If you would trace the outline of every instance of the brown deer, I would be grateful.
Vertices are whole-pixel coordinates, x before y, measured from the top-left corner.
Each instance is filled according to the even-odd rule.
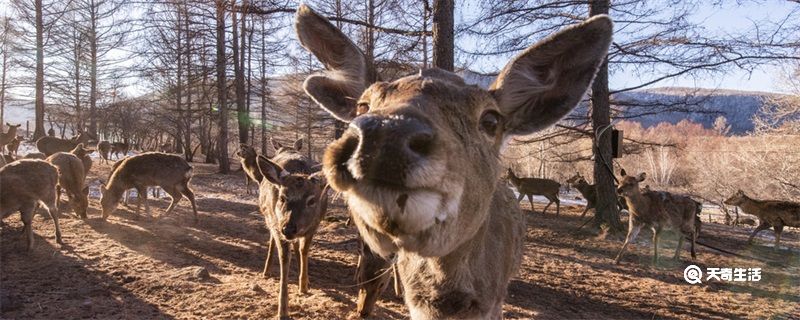
[[[150,215],[150,209],[147,200],[147,186],[160,186],[172,199],[171,203],[163,215],[169,215],[185,194],[190,201],[194,216],[194,221],[198,222],[198,216],[194,194],[188,184],[192,177],[193,168],[180,156],[155,152],[148,152],[126,158],[114,169],[106,185],[101,187],[101,196],[102,216],[104,220],[116,209],[124,192],[128,189],[133,188],[137,189],[138,199],[136,213],[139,213],[142,202],[144,202],[147,214]]]
[[[36,145],[39,151],[43,153],[47,156],[49,156],[57,152],[68,152],[75,148],[79,143],[88,144],[91,137],[87,132],[82,132],[78,135],[70,139],[62,139],[50,136],[43,137],[36,141]]]
[[[394,291],[396,296],[402,296],[402,292],[397,265],[372,252],[365,242],[361,241],[361,250],[357,266],[356,281],[359,285],[357,301],[357,312],[361,318],[366,318],[370,317],[376,303],[388,285],[390,276],[394,279]]]
[[[58,169],[46,161],[38,160],[19,160],[0,168],[0,207],[0,216],[4,219],[14,212],[19,211],[24,225],[24,232],[27,239],[27,250],[31,250],[34,240],[32,226],[33,217],[39,202],[43,203],[55,226],[55,235],[57,243],[63,244],[57,213],[56,188],[58,181]]]
[[[4,133],[0,131],[0,154],[4,150],[6,145],[10,143],[12,142],[10,141],[17,139],[17,131],[21,124],[16,125],[12,125],[6,122],[6,126],[8,126],[8,131]]]
[[[22,136],[17,136],[9,142],[6,146],[6,148],[9,154],[18,155],[18,149],[23,138]]]
[[[116,158],[118,161],[121,157],[118,155],[121,153],[123,157],[127,156],[128,152],[129,152],[130,146],[127,142],[113,142],[115,143],[111,143],[111,154],[113,154]]]
[[[82,161],[79,157],[72,153],[57,152],[46,159],[59,170],[57,193],[56,200],[60,201],[62,187],[66,191],[69,201],[75,212],[80,218],[87,219],[88,199],[89,188],[85,183],[86,172]]]
[[[111,146],[110,142],[106,140],[103,140],[98,142],[96,148],[100,155],[101,159],[100,163],[109,163],[110,158]]]
[[[647,226],[651,227],[653,231],[653,264],[658,263],[658,241],[662,231],[667,228],[677,231],[679,235],[679,240],[674,257],[675,260],[679,259],[680,254],[685,236],[692,240],[690,249],[692,260],[696,259],[695,245],[701,229],[699,214],[703,206],[687,196],[678,195],[663,191],[641,190],[638,184],[646,179],[646,173],[641,173],[636,176],[627,176],[624,168],[621,172],[622,179],[616,192],[626,199],[630,214],[629,219],[629,226],[626,238],[623,245],[615,259],[616,265],[620,261],[629,243],[635,240],[642,227]]]
[[[751,234],[748,239],[748,244],[751,244],[755,235],[761,231],[773,227],[775,235],[775,250],[779,249],[779,244],[784,226],[793,227],[800,227],[800,203],[787,201],[771,200],[758,200],[747,196],[742,190],[739,190],[723,202],[726,204],[740,207],[746,213],[758,217],[759,221],[758,225]]]
[[[512,183],[519,193],[519,196],[517,202],[519,202],[527,195],[528,198],[531,205],[531,210],[533,210],[533,203],[532,195],[539,195],[543,196],[549,200],[549,202],[542,212],[544,214],[552,203],[556,203],[557,207],[557,211],[556,215],[558,216],[560,212],[560,201],[558,196],[561,185],[557,182],[549,179],[533,178],[520,178],[515,175],[511,168],[508,168],[507,173],[508,180]]]
[[[84,170],[87,176],[92,166],[93,161],[89,155],[95,151],[94,149],[89,149],[85,148],[83,143],[80,143],[68,152],[78,157],[82,162]]]
[[[241,166],[245,173],[246,193],[251,194],[250,184],[251,180],[258,186],[263,178],[257,164],[257,158],[258,154],[254,148],[246,144],[240,144],[240,150],[236,154],[240,159]]]
[[[566,182],[578,190],[587,202],[587,204],[584,210],[581,215],[581,218],[583,218],[589,210],[595,208],[597,200],[596,197],[596,188],[594,184],[589,184],[585,179],[580,173],[576,173],[576,175],[568,179]],[[618,195],[617,203],[618,209],[623,210],[623,209],[627,210],[628,208],[626,202],[624,198]],[[650,187],[647,185],[646,189]]]
[[[612,21],[606,16],[598,16],[566,29],[531,46],[507,64],[489,90],[466,84],[457,74],[433,68],[390,82],[377,82],[372,68],[361,51],[337,27],[302,4],[297,11],[295,26],[301,44],[318,58],[328,71],[305,79],[304,89],[311,98],[338,119],[350,123],[343,136],[328,146],[323,159],[323,169],[333,189],[343,193],[360,234],[371,250],[386,259],[395,256],[407,306],[413,319],[464,318],[500,319],[508,284],[520,263],[527,221],[512,193],[502,180],[501,148],[511,136],[528,134],[547,128],[569,113],[584,95],[607,52],[612,32]]]
[[[312,173],[311,169],[316,164],[293,148],[280,148],[272,159],[261,156],[257,156],[257,165],[262,177],[259,192],[259,207],[270,233],[270,241],[263,276],[268,276],[272,250],[276,247],[280,268],[280,283],[278,313],[281,318],[288,316],[288,271],[291,258],[290,247],[294,249],[300,263],[299,282],[300,292],[304,294],[308,293],[308,255],[313,238],[326,211],[328,202],[326,180],[320,172]]]
[[[29,153],[24,156],[23,155],[23,159],[35,159],[44,160],[48,157],[43,153],[37,152],[31,152],[33,153]]]

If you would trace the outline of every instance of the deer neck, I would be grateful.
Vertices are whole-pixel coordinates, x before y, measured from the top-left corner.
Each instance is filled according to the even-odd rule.
[[[624,196],[628,205],[631,210],[631,213],[635,215],[641,215],[645,213],[649,212],[650,201],[640,190],[628,196]]]
[[[517,177],[515,174],[511,173],[509,176],[509,180],[515,187],[519,187],[519,186],[521,183],[521,178]]]
[[[743,212],[744,211],[748,213],[755,212],[759,212],[758,208],[760,203],[761,202],[757,200],[749,197],[745,195],[744,197],[743,195],[743,200],[744,200],[741,205],[738,206],[742,208]]]
[[[594,186],[584,182],[585,183],[579,183],[574,186],[584,195],[584,196],[589,194]]]

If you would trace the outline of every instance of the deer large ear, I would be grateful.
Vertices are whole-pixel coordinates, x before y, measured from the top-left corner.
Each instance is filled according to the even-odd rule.
[[[637,178],[637,181],[640,182],[644,181],[646,178],[646,173],[643,172],[639,174]]]
[[[257,165],[261,173],[270,183],[275,184],[281,184],[281,181],[284,176],[287,175],[286,171],[280,166],[260,154],[257,159]]]
[[[611,41],[613,26],[609,17],[605,15],[597,15],[582,23],[567,28],[531,46],[508,63],[500,73],[490,89],[507,121],[505,125],[506,134],[521,135],[532,133],[549,127],[567,115],[578,103],[583,98],[595,75],[605,58]]]
[[[349,38],[325,18],[319,15],[306,5],[299,5],[295,19],[295,29],[299,40],[303,47],[316,56],[328,71],[322,74],[312,75],[307,78],[304,83],[304,90],[313,100],[339,120],[347,122],[355,117],[357,100],[366,87],[366,80],[367,68],[365,56]]]
[[[298,138],[293,144],[293,149],[295,149],[297,151],[301,151],[303,147],[304,138]]]

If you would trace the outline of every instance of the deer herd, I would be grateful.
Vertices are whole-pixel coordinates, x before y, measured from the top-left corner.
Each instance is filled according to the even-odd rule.
[[[560,214],[559,183],[551,180],[519,177],[509,168],[504,178],[500,154],[509,138],[544,130],[571,112],[582,98],[604,60],[611,42],[612,22],[607,16],[596,16],[561,31],[533,45],[507,63],[488,90],[464,82],[457,74],[433,68],[389,82],[378,78],[370,61],[344,33],[304,4],[296,14],[295,29],[301,44],[325,66],[326,71],[308,76],[303,85],[305,92],[326,111],[349,125],[342,137],[328,146],[320,165],[302,154],[303,140],[286,147],[274,141],[276,152],[270,159],[244,143],[237,153],[246,176],[246,192],[251,194],[250,183],[257,185],[259,208],[270,234],[263,275],[268,276],[274,255],[278,260],[280,275],[278,317],[288,317],[288,273],[292,252],[299,257],[299,292],[309,292],[308,257],[313,238],[328,207],[328,188],[342,194],[363,243],[362,257],[359,261],[359,313],[366,317],[394,271],[398,294],[401,290],[412,319],[465,318],[500,318],[508,284],[521,263],[527,221],[518,203],[526,196],[533,205],[533,195],[545,196]],[[62,243],[57,211],[62,188],[78,217],[87,218],[89,188],[85,178],[92,164],[88,133],[69,139],[44,137],[35,142],[41,153],[14,161],[19,141],[16,125],[8,125],[8,132],[0,134],[0,148],[6,147],[9,155],[0,159],[0,210],[3,218],[17,211],[21,212],[28,249],[33,245],[32,218],[38,206],[43,205],[55,226],[56,242]],[[137,214],[143,202],[149,216],[148,187],[158,186],[173,198],[165,214],[169,214],[184,196],[190,201],[196,223],[198,217],[194,194],[189,185],[193,169],[181,156],[151,151],[128,157],[129,144],[100,141],[96,146],[103,162],[118,158],[101,188],[102,219],[113,213],[128,188],[138,191]],[[680,235],[674,258],[678,259],[685,238],[690,241],[691,258],[696,258],[695,245],[701,229],[699,215],[702,205],[691,197],[639,187],[646,174],[630,176],[623,170],[617,192],[629,213],[627,238],[613,262],[619,263],[625,251],[644,226],[653,229],[653,262],[658,262],[658,241],[663,230],[674,230]],[[761,219],[750,239],[761,230],[774,227],[777,249],[783,226],[800,227],[800,203],[756,200],[739,191],[724,203],[737,206]],[[597,203],[595,187],[578,175],[567,180],[588,201],[582,216]],[[506,184],[507,180],[518,190],[518,197]]]

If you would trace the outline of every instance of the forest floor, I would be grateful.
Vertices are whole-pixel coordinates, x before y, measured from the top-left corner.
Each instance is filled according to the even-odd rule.
[[[257,195],[245,195],[243,174],[219,175],[212,166],[196,163],[192,186],[198,196],[200,223],[193,224],[188,201],[184,199],[174,213],[158,220],[134,213],[136,198],[129,207],[121,205],[108,221],[100,220],[97,178],[106,178],[110,166],[95,163],[89,178],[92,191],[88,220],[80,220],[65,212],[60,220],[66,246],[55,244],[53,223],[38,216],[34,220],[35,244],[31,252],[23,252],[22,224],[17,213],[5,219],[0,238],[0,319],[67,319],[88,318],[111,319],[192,319],[262,319],[274,316],[277,308],[278,276],[276,267],[269,278],[261,277],[268,235],[256,205]],[[620,265],[614,265],[612,259],[621,245],[621,239],[598,240],[589,232],[576,233],[582,206],[563,205],[560,216],[539,213],[544,205],[536,203],[534,212],[528,212],[528,230],[523,261],[517,276],[510,283],[504,313],[505,318],[582,319],[651,319],[692,318],[711,319],[800,317],[800,234],[797,229],[785,230],[780,251],[771,249],[772,230],[763,231],[753,246],[745,244],[751,228],[738,228],[717,224],[704,224],[701,241],[769,262],[737,258],[699,246],[696,264],[701,267],[762,268],[760,282],[711,281],[691,286],[683,278],[683,269],[691,263],[685,250],[680,261],[670,260],[677,241],[662,241],[662,260],[656,268],[650,264],[652,251],[649,231],[643,231]],[[296,318],[330,319],[355,318],[356,289],[354,278],[358,248],[356,228],[345,226],[346,208],[334,204],[319,229],[310,258],[310,293],[299,295],[294,264],[289,299],[289,313]],[[408,317],[402,301],[387,289],[374,313],[376,318],[399,319]],[[162,198],[149,200],[155,216],[163,213],[170,200],[162,194]],[[526,201],[522,208],[531,209]]]

